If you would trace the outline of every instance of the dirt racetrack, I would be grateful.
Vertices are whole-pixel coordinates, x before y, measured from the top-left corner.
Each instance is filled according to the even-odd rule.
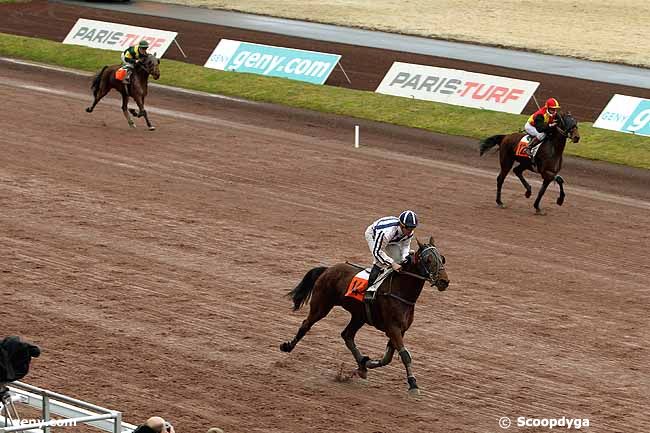
[[[648,432],[647,403],[650,398],[650,288],[650,201],[650,172],[568,158],[563,168],[567,194],[565,206],[556,207],[557,187],[549,188],[543,203],[549,215],[537,218],[514,177],[505,184],[506,211],[494,207],[497,161],[493,153],[479,160],[475,141],[361,122],[362,149],[352,148],[354,120],[153,88],[147,105],[158,131],[128,130],[113,95],[87,115],[89,78],[0,61],[0,96],[4,109],[0,122],[0,216],[3,228],[0,240],[0,320],[2,335],[19,334],[42,346],[44,355],[35,361],[27,381],[122,411],[126,421],[136,423],[155,413],[171,419],[179,433],[200,433],[215,425],[228,432],[364,432],[499,432],[499,417],[588,418],[591,432]],[[423,396],[408,399],[401,361],[371,372],[368,381],[337,382],[338,371],[350,372],[355,365],[340,336],[348,315],[338,309],[317,325],[289,356],[278,351],[279,344],[293,336],[307,311],[292,314],[286,294],[312,266],[348,260],[367,263],[369,257],[362,233],[374,218],[412,207],[421,217],[420,237],[433,234],[446,258],[452,286],[444,294],[427,288],[417,304],[415,322],[405,338]],[[44,15],[3,14],[2,26],[23,22],[23,32],[53,31],[62,26],[60,9],[35,1]],[[382,354],[386,337],[365,327],[356,341],[373,358]],[[514,426],[508,431],[549,431]],[[531,174],[535,194],[540,184]]]
[[[510,178],[505,187],[506,211],[494,207],[495,156],[478,159],[474,142],[379,125],[362,124],[362,149],[352,148],[352,120],[154,89],[148,106],[158,131],[128,130],[113,96],[90,115],[82,111],[89,101],[88,79],[2,62],[0,94],[6,108],[2,120],[0,179],[2,279],[0,286],[3,334],[19,334],[43,346],[44,355],[35,362],[28,381],[123,411],[127,421],[136,423],[155,412],[171,419],[180,432],[200,432],[217,425],[229,432],[497,432],[500,416],[588,418],[592,432],[642,432],[650,429],[646,412],[649,395],[648,240],[649,211],[648,172],[568,160],[563,172],[568,184],[566,205],[555,207],[556,187],[546,195],[547,217],[535,217],[520,185]],[[355,364],[339,336],[348,315],[338,310],[317,325],[289,356],[278,351],[278,344],[293,336],[306,312],[290,313],[290,301],[282,296],[313,266],[349,260],[367,263],[368,255],[361,233],[375,217],[414,208],[421,217],[420,237],[433,234],[446,258],[452,284],[446,293],[426,289],[417,306],[415,323],[405,338],[423,394],[419,400],[407,398],[403,368],[398,359],[384,369],[372,371],[368,382],[337,382],[338,371],[350,372]],[[383,352],[385,337],[365,327],[358,337],[359,346],[375,358]]]

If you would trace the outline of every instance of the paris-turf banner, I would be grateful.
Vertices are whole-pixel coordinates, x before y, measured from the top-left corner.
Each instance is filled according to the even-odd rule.
[[[228,71],[244,72],[268,76],[279,77],[308,82],[315,84],[323,84],[339,61],[341,56],[332,54],[279,47],[222,39],[214,50],[204,66],[210,68]]]
[[[476,73],[461,70],[441,68],[422,65],[394,62],[392,66],[376,90],[379,93],[482,109],[520,114],[540,84],[535,82]]]
[[[148,41],[150,45],[148,52],[155,53],[158,58],[162,57],[176,37],[177,33],[168,31],[133,26],[100,21],[91,20],[80,18],[75,24],[62,43],[80,45],[109,50],[122,51],[144,39]]]

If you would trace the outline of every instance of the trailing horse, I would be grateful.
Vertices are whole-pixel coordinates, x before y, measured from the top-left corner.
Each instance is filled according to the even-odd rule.
[[[569,114],[559,114],[556,125],[548,130],[546,138],[540,145],[539,149],[533,158],[535,163],[521,150],[526,144],[521,140],[527,135],[522,133],[515,133],[507,135],[495,135],[480,141],[480,156],[495,145],[499,145],[499,156],[501,170],[497,178],[497,191],[496,202],[499,207],[505,207],[501,199],[501,192],[503,184],[507,175],[512,168],[515,162],[520,163],[512,170],[520,180],[526,190],[525,195],[528,199],[532,193],[532,188],[523,176],[525,170],[535,171],[534,166],[543,178],[543,184],[534,203],[537,214],[544,214],[539,204],[549,184],[554,181],[558,183],[560,190],[560,195],[556,203],[561,206],[564,202],[565,196],[563,185],[564,179],[559,175],[562,165],[563,152],[568,138],[574,143],[578,143],[580,139],[577,121]]]
[[[428,244],[422,244],[418,241],[418,251],[403,266],[401,271],[392,273],[382,281],[375,301],[367,308],[362,301],[346,296],[348,288],[359,269],[347,263],[337,264],[331,267],[316,267],[307,272],[301,281],[289,294],[294,304],[293,311],[297,310],[309,300],[310,304],[308,316],[303,322],[293,340],[281,344],[280,349],[284,352],[291,352],[315,323],[327,316],[334,306],[341,306],[351,314],[351,320],[341,334],[346,345],[353,355],[358,366],[356,373],[366,379],[368,370],[384,366],[390,363],[396,350],[406,369],[409,392],[418,393],[418,388],[411,366],[412,358],[403,341],[404,335],[413,322],[415,305],[426,281],[442,291],[448,287],[449,281],[444,265],[445,261],[431,237]],[[356,333],[367,323],[385,333],[389,339],[382,360],[373,360],[361,353],[354,341]]]
[[[94,77],[91,86],[94,98],[92,105],[85,110],[89,113],[91,113],[100,100],[113,89],[119,92],[122,97],[122,111],[130,127],[135,127],[134,122],[130,116],[129,111],[133,116],[140,117],[144,117],[147,125],[150,130],[156,129],[150,122],[146,111],[144,107],[144,101],[148,91],[148,78],[150,74],[155,80],[159,79],[160,75],[159,65],[160,61],[154,54],[149,54],[136,62],[128,87],[120,80],[116,77],[116,73],[121,67],[121,65],[104,66]],[[139,111],[132,109],[128,109],[128,102],[130,96],[138,104]]]

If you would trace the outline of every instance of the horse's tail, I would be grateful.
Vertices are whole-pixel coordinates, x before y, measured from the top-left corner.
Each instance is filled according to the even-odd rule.
[[[480,156],[482,156],[486,151],[490,149],[496,145],[500,144],[503,139],[506,135],[495,135],[482,140],[481,139],[480,146]]]
[[[96,95],[99,89],[103,73],[108,67],[109,66],[104,66],[94,77],[91,86],[92,92],[93,90],[93,95],[97,96]]]
[[[315,267],[306,273],[301,282],[293,289],[287,295],[292,298],[294,304],[293,311],[296,311],[310,299],[315,283],[324,271],[328,269],[327,267]]]

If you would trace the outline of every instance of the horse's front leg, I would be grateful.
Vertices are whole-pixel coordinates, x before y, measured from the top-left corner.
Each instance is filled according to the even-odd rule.
[[[405,367],[407,375],[407,380],[409,387],[409,393],[413,395],[419,395],[419,389],[416,382],[416,379],[413,373],[411,365],[412,361],[411,355],[403,343],[403,338],[401,330],[395,327],[391,327],[386,333],[390,340],[390,342],[397,351]]]
[[[145,116],[144,117],[147,125],[150,131],[151,130],[152,131],[156,129],[151,123],[148,117],[148,115],[144,107],[144,96],[141,96],[137,98],[134,98],[139,109],[139,113],[136,115],[139,117]]]
[[[129,125],[129,127],[134,128],[136,127],[134,122],[129,113],[128,108],[128,101],[129,97],[125,90],[121,90],[122,100],[122,110],[125,117]]]
[[[558,175],[556,175],[554,180],[558,183],[560,190],[560,194],[557,200],[557,204],[561,207],[564,202],[565,196],[564,188],[563,187],[564,181],[562,177]]]
[[[353,355],[358,366],[356,373],[360,378],[367,379],[367,365],[370,360],[368,356],[363,355],[357,347],[354,339],[356,334],[361,327],[363,327],[364,323],[363,319],[353,317],[341,334],[346,346]]]
[[[531,186],[523,176],[523,172],[527,168],[521,164],[519,165],[513,169],[513,173],[517,176],[522,184],[526,190],[525,196],[526,198],[530,198],[532,194],[532,188]]]
[[[534,207],[536,210],[536,214],[539,215],[543,215],[545,214],[540,207],[541,200],[546,190],[549,185],[554,179],[554,177],[553,177],[549,179],[548,178],[544,178],[542,186],[534,203]]]

